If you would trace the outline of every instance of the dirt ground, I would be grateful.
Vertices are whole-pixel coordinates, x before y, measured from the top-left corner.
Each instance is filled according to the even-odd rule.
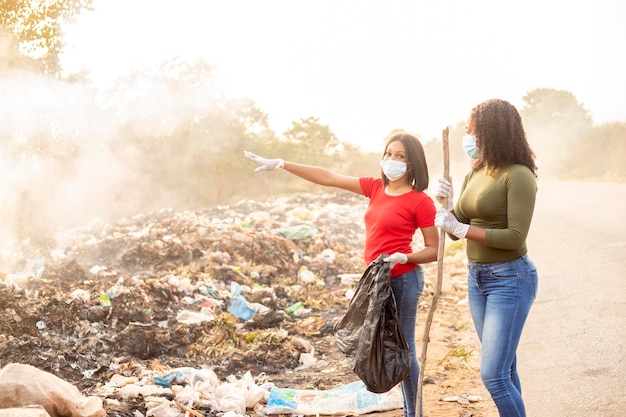
[[[107,416],[127,417],[147,414],[146,402],[141,398],[124,401],[104,395],[102,389],[116,373],[127,377],[141,374],[143,370],[164,370],[185,367],[212,369],[222,382],[248,373],[281,388],[326,390],[358,380],[334,341],[333,327],[346,310],[351,292],[364,268],[362,261],[364,199],[343,194],[302,194],[265,201],[246,201],[196,212],[176,212],[171,210],[139,215],[111,224],[100,221],[55,235],[53,239],[39,236],[1,253],[0,316],[0,367],[12,363],[30,364],[77,386],[84,395],[102,395]],[[424,413],[429,416],[485,416],[498,414],[481,382],[478,367],[478,345],[470,319],[466,295],[464,252],[458,245],[447,246],[443,285],[430,334],[423,392]],[[417,343],[421,347],[423,331],[437,277],[437,263],[425,265],[426,288],[419,304]],[[257,310],[251,318],[243,320],[233,308],[240,296]],[[199,406],[193,409],[202,415],[216,415],[218,410]],[[393,417],[402,415],[402,409],[373,414]],[[303,364],[303,353],[314,359]],[[482,398],[468,403],[467,396]],[[32,242],[48,242],[44,248]]]

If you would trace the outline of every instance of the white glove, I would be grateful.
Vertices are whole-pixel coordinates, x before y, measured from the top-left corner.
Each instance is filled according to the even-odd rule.
[[[390,269],[392,269],[397,263],[404,264],[408,262],[408,258],[406,254],[402,253],[396,252],[383,259],[384,262],[389,262],[390,264]]]
[[[266,159],[256,155],[248,151],[244,151],[244,155],[249,159],[255,163],[259,165],[255,170],[255,172],[264,171],[269,171],[279,169],[284,167],[284,163],[283,159],[278,158],[274,159]]]
[[[459,238],[465,238],[470,226],[466,224],[459,222],[453,214],[447,210],[442,208],[438,208],[435,216],[434,223],[438,228]]]
[[[453,199],[453,187],[451,182],[444,178],[439,178],[437,188],[435,194],[436,199],[446,210],[450,211],[454,208]],[[443,202],[447,197],[447,203],[445,207],[444,207]]]

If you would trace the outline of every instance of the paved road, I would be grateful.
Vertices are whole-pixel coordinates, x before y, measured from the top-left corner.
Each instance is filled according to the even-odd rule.
[[[543,183],[540,179],[537,205],[528,241],[529,253],[539,270],[539,293],[526,325],[518,352],[523,391],[529,417],[626,417],[626,184],[555,182]]]

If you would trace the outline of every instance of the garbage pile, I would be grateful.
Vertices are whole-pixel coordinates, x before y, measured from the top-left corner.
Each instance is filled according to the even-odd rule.
[[[171,390],[180,381],[219,385],[228,381],[245,390],[259,404],[266,402],[270,385],[299,389],[327,390],[357,380],[335,345],[332,328],[345,311],[364,266],[362,255],[364,232],[362,219],[368,200],[348,193],[310,194],[305,193],[263,201],[244,200],[236,204],[195,211],[166,210],[134,216],[111,224],[98,219],[83,227],[56,234],[56,246],[49,254],[3,252],[1,257],[16,259],[14,269],[0,274],[0,367],[12,363],[28,364],[77,386],[83,394],[100,396],[109,416],[159,415],[148,410],[151,404],[173,401],[179,393]],[[225,411],[214,402],[201,402],[196,391],[185,398],[190,406],[177,409],[183,415],[207,415]],[[155,390],[139,392],[147,377]],[[258,393],[254,387],[266,387]]]

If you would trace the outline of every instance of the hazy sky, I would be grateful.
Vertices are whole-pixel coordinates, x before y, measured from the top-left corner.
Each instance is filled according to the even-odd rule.
[[[293,121],[312,116],[329,125],[340,140],[361,144],[365,149],[379,151],[385,134],[396,127],[416,132],[424,141],[441,135],[442,129],[465,119],[474,105],[488,98],[501,97],[521,108],[523,95],[539,87],[570,91],[589,110],[596,124],[612,121],[626,121],[626,2],[622,0],[567,1],[528,0],[520,3],[495,0],[454,1],[280,0],[219,0],[95,0],[95,12],[81,16],[75,25],[67,29],[68,52],[63,61],[68,70],[90,69],[93,79],[104,84],[127,72],[133,64],[156,64],[173,55],[205,59],[218,65],[222,89],[228,94],[250,97],[269,115],[272,128],[281,135]]]

